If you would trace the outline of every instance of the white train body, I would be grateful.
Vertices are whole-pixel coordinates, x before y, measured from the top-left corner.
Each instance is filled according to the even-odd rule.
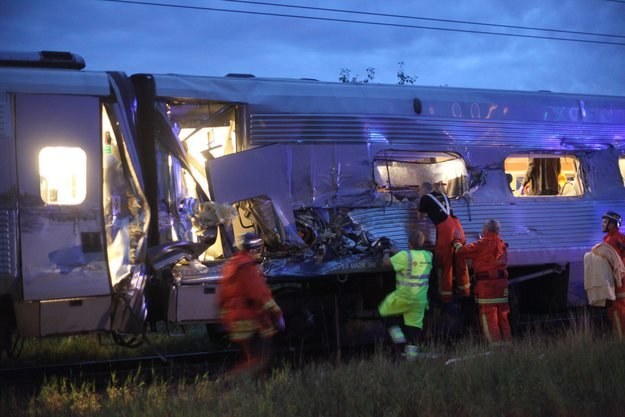
[[[127,311],[144,314],[141,300],[145,277],[141,263],[145,253],[145,241],[149,212],[144,203],[141,174],[132,142],[133,128],[129,110],[133,101],[124,102],[122,90],[130,84],[123,74],[89,72],[63,68],[0,67],[0,132],[2,179],[0,183],[1,238],[0,263],[0,293],[2,297],[2,336],[6,344],[7,327],[16,326],[21,336],[42,336],[89,331],[108,331],[112,329],[137,331],[136,323],[129,319]],[[61,62],[72,61],[73,56],[53,55]]]
[[[0,299],[3,313],[2,332],[34,337],[109,330],[118,336],[140,333],[144,321],[217,323],[216,289],[222,261],[231,255],[238,234],[254,229],[266,240],[264,270],[283,303],[326,299],[342,297],[348,307],[335,309],[343,317],[366,317],[393,284],[393,273],[382,266],[375,241],[386,236],[402,249],[409,228],[419,228],[435,239],[433,224],[417,219],[419,184],[442,179],[448,183],[454,213],[461,219],[468,241],[476,239],[486,218],[500,220],[503,238],[508,242],[513,293],[523,312],[549,312],[586,303],[583,281],[583,254],[602,239],[601,216],[607,209],[625,214],[625,97],[389,85],[327,83],[311,80],[264,79],[239,76],[213,77],[92,72],[77,69],[0,67],[0,241]],[[572,191],[563,194],[557,185],[558,173],[565,176]],[[531,188],[524,189],[530,161],[533,165]]]

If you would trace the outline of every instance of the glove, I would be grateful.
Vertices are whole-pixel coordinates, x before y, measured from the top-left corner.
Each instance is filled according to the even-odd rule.
[[[453,246],[454,252],[456,252],[464,245],[458,241],[454,241]]]
[[[390,239],[386,237],[381,237],[376,243],[375,245],[381,249],[383,250],[387,249],[391,249],[392,245],[392,243]]]
[[[285,321],[283,316],[282,315],[276,320],[275,324],[276,328],[280,331],[284,331],[285,327]]]

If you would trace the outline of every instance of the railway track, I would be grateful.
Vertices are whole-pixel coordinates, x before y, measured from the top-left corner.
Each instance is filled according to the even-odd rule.
[[[106,388],[110,383],[129,380],[144,382],[187,380],[192,379],[199,375],[206,375],[210,378],[217,378],[224,375],[240,358],[241,352],[237,349],[223,349],[225,350],[147,356],[105,360],[31,365],[0,368],[0,396],[9,392],[19,395],[31,395],[38,392],[46,381],[65,381],[78,384],[91,383],[98,389]],[[290,362],[295,368],[321,358],[330,359],[327,351],[320,351],[316,349],[296,352],[288,349],[276,349],[274,359],[276,363]],[[343,359],[356,350],[345,349]],[[374,349],[361,347],[358,352],[370,352]]]

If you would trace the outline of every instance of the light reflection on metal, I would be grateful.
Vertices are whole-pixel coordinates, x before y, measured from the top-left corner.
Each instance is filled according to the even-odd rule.
[[[585,118],[586,116],[585,104],[583,100],[579,100],[579,111],[578,120],[581,120]]]
[[[369,134],[368,142],[369,142],[378,143],[376,142],[388,143],[388,140],[384,134],[378,132],[372,131],[370,131]]]
[[[498,108],[498,105],[496,104],[492,104],[489,106],[489,110],[487,116],[484,118],[489,119],[491,119],[492,116],[494,111]],[[504,109],[504,114],[507,113],[508,108],[506,106]]]
[[[471,117],[474,118],[480,118],[481,115],[480,108],[479,104],[474,102],[473,104],[472,102],[470,109]]]
[[[463,116],[461,107],[459,103],[458,102],[454,102],[452,106],[452,113],[454,117],[459,118]]]

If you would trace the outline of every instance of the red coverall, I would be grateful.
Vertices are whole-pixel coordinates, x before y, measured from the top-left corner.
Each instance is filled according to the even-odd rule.
[[[464,259],[454,255],[453,246],[453,241],[458,241],[464,244],[466,242],[463,229],[458,218],[450,214],[443,222],[436,225],[435,261],[439,269],[440,268],[438,285],[441,301],[448,302],[452,301],[453,291],[453,276],[456,275],[456,289],[458,293],[463,296],[468,296],[470,287],[468,271]]]
[[[619,338],[623,338],[625,334],[625,285],[623,285],[619,288],[615,288],[616,300],[611,302],[608,308],[608,317],[615,333]],[[625,264],[625,235],[621,233],[618,229],[613,229],[608,232],[604,238],[603,241],[615,249]]]
[[[238,367],[250,366],[255,362],[269,359],[262,357],[264,352],[260,352],[260,359],[252,344],[252,340],[257,333],[264,340],[269,338],[276,334],[278,330],[275,325],[282,316],[281,310],[274,300],[271,291],[257,266],[255,259],[246,251],[241,251],[233,256],[228,263],[224,266],[223,277],[220,282],[219,303],[221,310],[221,319],[229,334],[230,340],[240,344],[245,355],[245,362]]]
[[[456,253],[457,257],[464,261],[469,258],[473,260],[474,283],[474,295],[479,308],[479,320],[482,331],[487,340],[492,344],[511,341],[512,337],[508,317],[509,312],[508,295],[507,250],[506,244],[496,232],[486,232],[484,236],[477,241],[465,246],[460,247]]]
[[[469,296],[469,280],[468,271],[465,263],[454,256],[453,242],[458,241],[464,244],[465,240],[464,232],[459,219],[453,215],[448,198],[443,193],[433,192],[420,198],[419,211],[427,214],[436,227],[436,238],[434,256],[434,261],[438,270],[438,290],[441,301],[446,303],[452,301],[453,293],[453,277],[456,276],[456,289],[459,295]]]

